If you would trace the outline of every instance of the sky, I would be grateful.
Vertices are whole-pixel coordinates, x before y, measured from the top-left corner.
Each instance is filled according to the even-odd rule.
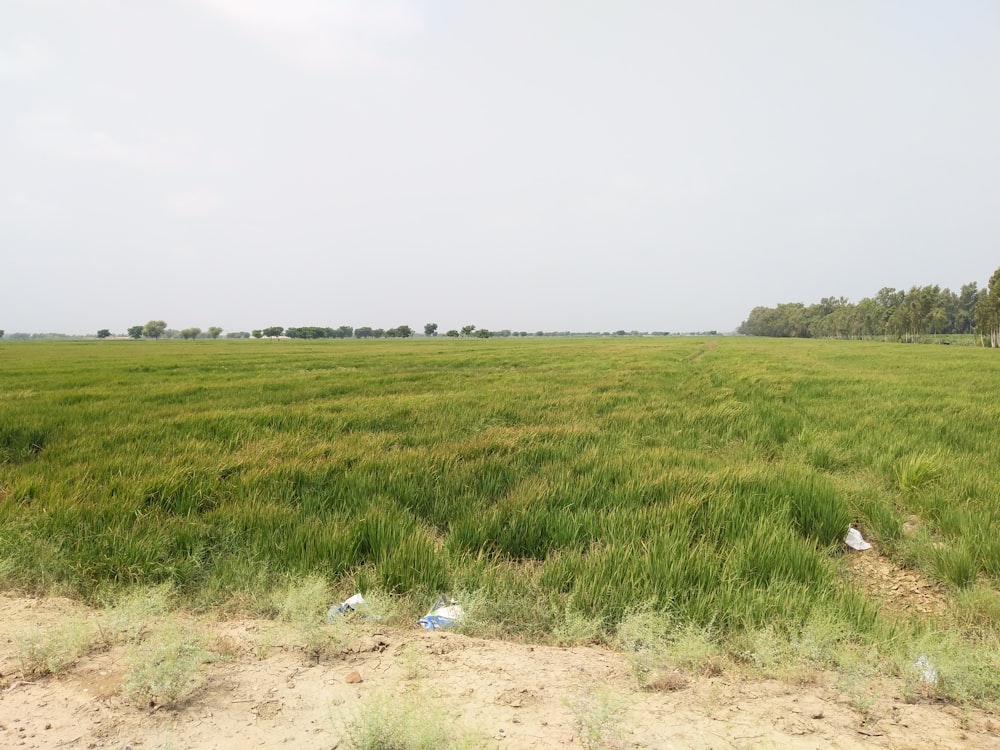
[[[755,306],[844,296],[854,302],[887,287],[985,285],[1000,262],[1000,4],[992,0],[649,0],[462,0],[0,0],[0,328],[10,332],[95,333],[162,319],[172,328],[219,326],[230,332],[271,326],[424,326],[560,331],[733,331]]]

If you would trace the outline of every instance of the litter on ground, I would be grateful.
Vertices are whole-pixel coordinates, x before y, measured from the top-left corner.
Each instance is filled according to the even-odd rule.
[[[920,655],[917,659],[914,666],[920,671],[921,679],[925,682],[933,685],[937,683],[938,679],[937,671],[926,655]]]
[[[428,613],[417,622],[425,629],[432,630],[449,628],[454,627],[461,622],[465,615],[464,610],[455,600],[448,600],[441,596]]]
[[[327,620],[332,621],[341,616],[345,615],[350,612],[354,612],[366,606],[362,594],[358,593],[353,595],[338,605],[331,606],[327,613]]]
[[[863,551],[871,549],[871,544],[865,541],[860,532],[856,529],[850,526],[844,540],[847,546],[857,551]]]

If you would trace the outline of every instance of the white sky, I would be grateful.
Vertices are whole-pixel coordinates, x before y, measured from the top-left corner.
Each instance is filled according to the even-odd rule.
[[[527,330],[733,330],[755,306],[844,295],[855,302],[885,286],[981,284],[1000,266],[1000,4],[992,0],[693,0],[674,2],[503,0],[0,0],[0,329],[89,333],[163,319],[171,326],[248,330],[270,325],[462,326]]]

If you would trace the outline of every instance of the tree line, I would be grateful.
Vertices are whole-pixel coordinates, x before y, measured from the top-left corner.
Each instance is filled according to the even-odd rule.
[[[1000,348],[1000,268],[991,277],[987,289],[979,289],[976,281],[963,285],[958,293],[936,285],[914,286],[908,292],[885,286],[873,297],[866,297],[856,304],[850,302],[844,297],[828,297],[808,306],[800,302],[782,303],[772,307],[755,307],[736,331],[744,335],[776,337],[873,339],[880,338],[911,342],[923,337],[956,334],[980,334],[982,344]]]
[[[225,338],[235,339],[264,338],[323,339],[363,339],[408,338],[416,333],[408,324],[387,329],[367,326],[356,327],[343,325],[338,327],[310,326],[292,327],[270,326],[250,331],[238,331],[225,333]],[[646,336],[667,336],[671,334],[665,331],[641,332],[637,330],[627,331],[621,329],[611,332],[534,331],[513,331],[509,329],[492,330],[471,325],[446,331],[443,335],[450,338],[534,337],[555,336]],[[223,332],[222,328],[213,326],[204,331],[199,328],[189,328],[181,330],[170,329],[164,320],[152,320],[144,325],[138,325],[127,328],[127,336],[134,339],[173,339],[218,338]],[[424,336],[435,337],[439,335],[438,323],[426,323],[424,327]],[[108,328],[97,331],[97,338],[104,339],[113,336]],[[717,335],[717,331],[702,332],[706,335]]]
[[[251,331],[232,331],[224,334],[226,339],[275,338],[325,339],[408,338],[416,334],[409,325],[387,329],[368,327],[340,326],[336,328],[319,326],[292,327],[272,326]],[[703,336],[718,336],[717,330],[693,331],[685,334],[662,331],[643,332],[638,330],[594,331],[515,331],[508,329],[492,330],[467,324],[459,329],[450,329],[442,335],[451,338],[534,337],[650,336],[690,335]],[[130,326],[125,335],[133,339],[196,339],[201,338],[218,339],[225,329],[217,326],[211,326],[204,330],[194,327],[178,330],[169,328],[164,320],[152,320],[143,325]],[[19,340],[88,338],[92,337],[57,333],[12,333],[9,338]],[[437,323],[426,323],[424,327],[424,337],[435,337],[439,335]],[[110,329],[103,328],[96,331],[96,337],[101,340],[117,337]],[[5,332],[0,328],[0,338],[4,338]]]

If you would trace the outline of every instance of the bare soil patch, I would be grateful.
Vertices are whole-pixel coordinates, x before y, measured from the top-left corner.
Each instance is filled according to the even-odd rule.
[[[127,644],[87,654],[56,675],[26,679],[19,673],[21,653],[17,636],[25,627],[56,628],[68,617],[97,618],[97,614],[67,600],[0,596],[0,748],[204,748],[293,747],[304,750],[351,747],[349,724],[372,698],[418,702],[473,740],[473,746],[514,750],[557,747],[680,748],[1000,748],[1000,720],[989,712],[933,703],[906,704],[899,685],[887,680],[875,703],[859,708],[854,697],[838,690],[835,676],[817,673],[804,685],[732,675],[678,677],[668,690],[641,690],[625,655],[599,647],[561,648],[482,640],[454,633],[380,628],[376,624],[360,625],[356,641],[336,654],[314,658],[289,626],[260,620],[218,621],[180,618],[209,637],[209,647],[223,656],[202,666],[202,686],[174,710],[133,704],[125,696],[122,685],[129,657]]]
[[[862,552],[850,552],[847,561],[847,572],[858,587],[896,613],[909,615],[932,616],[943,614],[948,606],[944,587],[928,579],[916,570],[901,567],[880,552],[876,545],[872,543],[872,549]]]

